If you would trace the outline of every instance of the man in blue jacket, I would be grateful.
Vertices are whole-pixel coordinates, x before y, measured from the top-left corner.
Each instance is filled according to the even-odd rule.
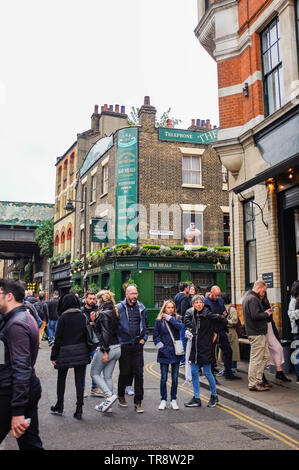
[[[119,362],[119,368],[120,372],[118,384],[118,392],[119,406],[123,407],[127,407],[127,403],[125,399],[125,388],[129,383],[130,377],[134,377],[134,383],[135,393],[134,397],[135,409],[138,413],[143,413],[142,402],[144,393],[143,384],[143,370],[144,364],[143,351],[143,347],[148,338],[148,316],[147,311],[144,305],[138,301],[138,292],[136,287],[132,285],[127,287],[124,300],[117,304],[117,308],[119,313],[119,322],[118,335],[121,346],[121,356]]]
[[[38,421],[38,402],[41,396],[41,387],[34,368],[38,353],[39,337],[38,327],[35,320],[27,310],[23,303],[25,292],[21,282],[10,279],[0,279],[0,311],[1,315],[0,332],[0,346],[4,353],[0,359],[0,444],[11,430],[13,436],[17,439],[20,450],[43,450],[42,443],[39,436]],[[29,417],[30,423],[26,421]]]

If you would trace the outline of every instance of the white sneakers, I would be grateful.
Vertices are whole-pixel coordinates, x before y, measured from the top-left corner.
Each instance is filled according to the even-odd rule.
[[[117,399],[117,395],[111,395],[111,396],[106,398],[104,402],[100,403],[100,404],[95,406],[95,410],[102,412],[110,411],[110,408]]]
[[[158,408],[160,410],[165,410],[167,402],[164,400],[162,400]]]
[[[178,404],[177,404],[176,400],[172,400],[170,403],[171,408],[174,410],[179,410]]]
[[[125,390],[125,393],[131,396],[135,395],[134,394],[134,392],[131,386],[127,386]]]
[[[170,403],[170,408],[172,408],[174,410],[179,410],[179,407],[176,401],[177,400],[172,400]],[[167,403],[166,400],[162,400],[158,408],[160,410],[165,410],[166,408]]]

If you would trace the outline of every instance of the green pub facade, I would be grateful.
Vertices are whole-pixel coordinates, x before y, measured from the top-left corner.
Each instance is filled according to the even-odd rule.
[[[148,308],[151,326],[164,300],[175,297],[180,281],[193,282],[204,295],[216,283],[224,291],[230,289],[229,228],[229,213],[226,174],[210,143],[217,139],[217,129],[212,129],[209,121],[193,120],[189,130],[174,129],[169,119],[166,128],[156,128],[156,109],[150,105],[149,97],[145,97],[145,101],[139,112],[139,123],[133,126],[129,125],[124,109],[103,106],[100,114],[94,113],[92,117],[92,129],[78,136],[78,158],[82,163],[77,175],[75,219],[75,257],[71,263],[73,288],[82,293],[83,275],[87,277],[89,286],[95,289],[108,288],[115,293],[116,302],[123,299],[126,286],[134,282],[138,288],[140,301]],[[86,271],[84,272],[84,235],[86,235]],[[82,204],[85,187],[88,197],[86,207]],[[110,125],[112,131],[109,135],[107,130]]]

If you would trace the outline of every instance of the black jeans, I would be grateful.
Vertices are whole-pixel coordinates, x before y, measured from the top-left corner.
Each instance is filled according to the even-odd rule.
[[[17,439],[18,445],[20,450],[44,450],[43,447],[42,442],[39,436],[38,409],[38,402],[41,397],[41,388],[39,384],[30,391],[30,399],[28,404],[25,409],[25,418],[31,418],[31,422],[29,427],[21,437]],[[11,396],[0,396],[0,444],[5,438],[11,429],[12,411],[10,406],[11,400]]]
[[[232,375],[232,369],[231,371],[232,365],[232,350],[227,336],[225,332],[221,331],[220,333],[219,331],[219,345],[222,351],[223,356],[224,368],[224,374],[225,376],[230,375]]]
[[[143,399],[144,392],[143,387],[143,369],[144,365],[143,352],[143,345],[139,344],[129,344],[121,345],[121,356],[119,360],[119,369],[120,373],[118,383],[118,397],[124,397],[125,391],[126,386],[130,383],[130,379],[134,378],[134,403],[141,403]]]
[[[85,377],[86,365],[82,365],[80,366],[74,367],[76,394],[77,399],[76,406],[83,406],[84,400],[84,385]],[[67,374],[69,369],[58,369],[57,388],[57,406],[63,408],[64,400],[65,387]]]

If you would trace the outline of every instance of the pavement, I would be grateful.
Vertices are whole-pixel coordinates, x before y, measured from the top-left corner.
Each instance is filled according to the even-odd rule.
[[[289,425],[299,430],[299,384],[296,384],[296,376],[294,370],[286,374],[292,381],[285,383],[275,378],[275,374],[273,374],[266,368],[265,375],[268,381],[272,386],[271,390],[264,392],[257,392],[249,391],[248,386],[248,361],[238,361],[237,374],[242,380],[228,380],[223,377],[216,377],[219,383],[217,390],[218,395],[242,404],[271,418]],[[156,350],[151,336],[150,335],[145,347],[145,350],[151,351]],[[207,380],[204,376],[200,378],[200,383],[203,388],[209,389],[209,385]],[[185,378],[185,368],[181,366],[179,376]],[[222,368],[220,363],[217,368],[221,370]]]

